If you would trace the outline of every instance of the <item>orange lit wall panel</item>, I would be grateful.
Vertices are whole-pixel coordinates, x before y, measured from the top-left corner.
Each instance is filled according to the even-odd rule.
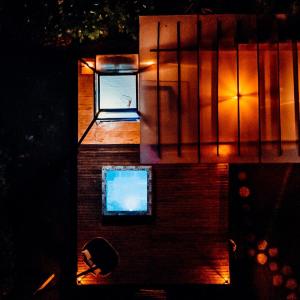
[[[216,125],[215,110],[213,105],[215,96],[213,89],[213,72],[215,64],[216,59],[216,55],[211,51],[206,51],[204,50],[199,53],[200,74],[199,79],[199,98],[200,106],[199,115],[200,134],[201,152],[201,156],[212,157],[212,160],[216,154],[216,148],[215,144],[216,138]]]
[[[237,96],[236,69],[236,55],[235,51],[219,50],[219,73],[218,88],[219,92],[218,99],[219,126],[220,142],[221,144],[228,143],[228,144],[237,142]]]
[[[240,86],[239,84],[240,98],[240,121],[241,157],[246,156],[249,160],[252,159],[256,160],[258,149],[258,111],[258,87],[257,85],[258,81],[257,66],[256,45],[247,45],[243,44],[239,46],[239,78]]]
[[[275,42],[273,33],[273,40],[256,39],[256,18],[252,16],[213,15],[209,16],[160,16],[140,17],[140,64],[142,68],[140,76],[141,113],[141,163],[226,162],[300,162],[298,123],[299,119],[299,97],[295,96],[299,91],[299,84],[295,85],[295,63],[291,42]],[[298,57],[296,64],[299,70]]]
[[[141,69],[140,78],[141,87],[140,92],[140,110],[143,121],[141,121],[141,130],[144,134],[141,137],[141,151],[142,161],[162,162],[166,163],[171,162],[197,162],[198,156],[196,144],[198,139],[197,126],[193,126],[197,121],[197,110],[194,109],[197,105],[197,72],[197,52],[181,51],[178,53],[175,51],[168,51],[156,52],[160,49],[175,49],[178,45],[177,35],[180,34],[180,47],[187,49],[195,43],[197,30],[197,16],[183,16],[176,20],[172,17],[165,17],[158,23],[156,17],[145,18],[145,26],[141,26],[140,43],[140,65]],[[157,57],[159,54],[159,70],[157,67]],[[159,88],[157,85],[157,76],[159,76]],[[178,32],[178,20],[180,20],[180,28]],[[159,89],[159,99],[157,99],[157,89]],[[178,85],[178,78],[180,78],[180,88]],[[178,61],[180,61],[180,67],[178,67]]]

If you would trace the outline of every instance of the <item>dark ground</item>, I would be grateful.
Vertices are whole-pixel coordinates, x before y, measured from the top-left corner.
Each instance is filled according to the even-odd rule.
[[[76,114],[72,114],[72,107],[76,107],[76,86],[73,81],[76,75],[72,67],[76,67],[76,60],[70,58],[69,53],[62,51],[54,51],[36,50],[25,53],[19,53],[16,49],[12,52],[4,52],[2,57],[1,88],[1,110],[0,114],[1,128],[1,150],[0,154],[1,170],[1,251],[0,257],[1,273],[0,298],[6,294],[10,295],[9,299],[27,299],[43,280],[55,271],[63,276],[62,267],[69,263],[72,246],[71,232],[76,228],[72,224],[72,214],[74,214],[76,205],[71,183],[74,175],[73,169],[75,148],[71,142],[75,141],[73,133],[76,129]]]

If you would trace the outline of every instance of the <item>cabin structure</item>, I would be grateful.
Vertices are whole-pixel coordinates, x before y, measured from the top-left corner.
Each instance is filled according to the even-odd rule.
[[[231,164],[256,164],[285,163],[294,164],[300,162],[299,69],[299,43],[295,40],[287,40],[284,35],[285,15],[280,15],[267,25],[254,15],[178,15],[174,16],[140,16],[139,53],[126,53],[112,54],[95,53],[95,57],[84,57],[78,61],[78,139],[77,260],[78,274],[87,268],[82,256],[82,250],[86,242],[98,236],[105,238],[114,246],[120,256],[119,264],[109,276],[98,276],[91,273],[78,279],[78,285],[98,285],[113,286],[129,284],[142,287],[175,285],[230,284],[230,238],[229,191],[230,179],[229,168]],[[151,171],[147,182],[151,195],[151,215],[134,215],[136,203],[128,202],[128,215],[116,214],[112,216],[106,215],[103,199],[109,199],[108,190],[111,183],[105,182],[103,167],[110,167],[114,170],[149,167]],[[114,184],[112,189],[121,189],[123,199],[128,199],[123,195],[137,189],[137,182],[129,178],[125,188]]]

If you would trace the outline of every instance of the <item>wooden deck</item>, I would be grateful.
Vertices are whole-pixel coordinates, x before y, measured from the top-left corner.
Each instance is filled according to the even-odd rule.
[[[82,260],[81,249],[85,242],[94,237],[101,236],[109,240],[118,251],[120,255],[120,263],[114,273],[104,278],[97,278],[91,275],[82,278],[80,284],[99,284],[103,285],[130,284],[143,286],[148,285],[193,284],[223,284],[229,280],[229,259],[227,243],[228,225],[228,164],[153,165],[154,181],[153,185],[154,197],[154,217],[152,222],[143,224],[104,224],[101,215],[101,165],[139,165],[139,147],[135,145],[82,145],[79,150],[78,157],[78,225],[77,229],[78,273],[86,268]]]

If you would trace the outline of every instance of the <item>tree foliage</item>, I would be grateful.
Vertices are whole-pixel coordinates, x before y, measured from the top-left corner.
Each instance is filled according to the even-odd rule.
[[[137,40],[138,26],[138,16],[151,13],[154,8],[152,0],[83,0],[79,1],[73,0],[41,0],[37,1],[33,0],[23,0],[21,5],[16,12],[12,5],[7,5],[3,10],[6,15],[5,9],[10,10],[10,15],[14,15],[15,20],[14,25],[8,17],[6,19],[7,30],[10,30],[18,35],[17,39],[21,38],[31,42],[46,45],[66,46],[74,42],[82,43],[88,41],[102,40],[108,37],[112,37],[125,36],[133,40]]]
[[[0,4],[0,16],[3,21],[3,26],[0,26],[0,33],[6,28],[7,36],[18,41],[24,41],[36,44],[59,46],[67,46],[73,43],[82,43],[96,41],[103,41],[109,38],[117,39],[119,37],[124,37],[133,41],[137,40],[138,36],[138,16],[150,14],[174,14],[197,13],[247,13],[272,14],[275,12],[285,12],[292,16],[299,15],[300,9],[300,0],[252,0],[248,1],[228,0],[114,0],[21,0],[17,2],[7,0],[7,5]]]

